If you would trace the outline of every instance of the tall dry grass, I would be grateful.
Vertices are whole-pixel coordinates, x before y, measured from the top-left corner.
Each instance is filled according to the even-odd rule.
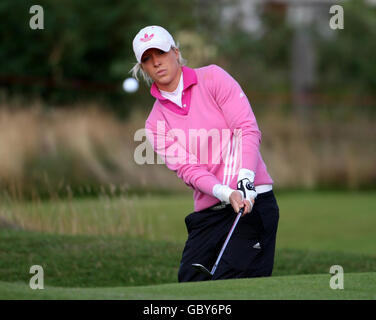
[[[13,109],[4,106],[0,106],[0,186],[7,189],[13,196],[20,197],[25,194],[38,196],[38,192],[50,192],[53,198],[59,190],[64,190],[81,188],[83,193],[94,186],[110,189],[117,188],[123,190],[134,188],[167,189],[171,188],[183,190],[185,185],[176,179],[174,173],[160,165],[138,165],[133,158],[134,149],[137,145],[133,138],[135,130],[144,127],[144,120],[140,114],[134,113],[131,119],[125,123],[117,119],[110,113],[102,110],[94,105],[87,105],[82,108],[62,109],[56,109],[46,112],[37,103],[28,109],[17,108]],[[149,181],[155,182],[152,186]]]
[[[314,188],[321,187],[353,189],[376,187],[376,128],[372,119],[359,115],[355,115],[349,120],[340,119],[334,120],[313,115],[311,119],[303,121],[296,117],[286,116],[276,113],[268,113],[261,119],[260,126],[263,133],[263,141],[261,147],[262,154],[275,181],[277,186],[291,188]]]
[[[0,187],[17,198],[27,194],[37,198],[39,193],[47,192],[51,198],[58,197],[59,191],[80,190],[84,193],[94,186],[104,186],[110,190],[146,189],[188,190],[184,183],[163,165],[137,165],[133,158],[134,151],[139,142],[134,142],[134,132],[143,127],[147,115],[136,111],[128,121],[124,122],[117,119],[110,113],[94,105],[87,105],[70,109],[52,109],[46,113],[37,102],[27,109],[0,105]],[[274,111],[257,118],[263,135],[261,149],[263,157],[278,188],[291,187],[302,187],[309,188],[323,186],[358,188],[358,187],[376,185],[376,135],[374,123],[369,119],[358,116],[350,121],[330,122],[324,119],[317,119],[302,123],[297,117],[284,116]]]

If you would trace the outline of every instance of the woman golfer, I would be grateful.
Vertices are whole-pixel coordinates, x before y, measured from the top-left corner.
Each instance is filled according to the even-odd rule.
[[[133,41],[133,49],[138,63],[132,68],[133,76],[137,78],[139,73],[151,86],[151,94],[156,100],[145,124],[146,134],[155,151],[164,161],[168,168],[174,171],[193,190],[194,211],[185,218],[188,236],[182,256],[178,277],[179,281],[197,281],[211,279],[218,279],[271,276],[273,267],[277,227],[279,218],[279,209],[272,190],[273,181],[268,172],[259,150],[261,135],[253,112],[246,96],[237,82],[225,71],[215,64],[195,69],[186,67],[174,39],[167,30],[159,26],[148,26],[139,31]],[[214,264],[238,212],[242,207],[244,211],[225,249],[213,276],[198,271],[191,265],[199,263],[210,270]]]

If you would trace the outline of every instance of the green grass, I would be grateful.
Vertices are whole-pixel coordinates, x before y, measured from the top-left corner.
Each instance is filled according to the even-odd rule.
[[[25,283],[10,283],[0,281],[0,299],[83,299],[87,300],[98,299],[115,299],[160,300],[164,299],[175,300],[198,300],[202,299],[209,300],[227,300],[276,299],[280,300],[291,299],[297,300],[302,299],[316,300],[321,299],[376,299],[376,272],[371,273],[345,273],[344,278],[344,289],[331,289],[329,285],[330,279],[330,274],[308,275],[245,279],[211,281],[191,283],[167,284],[150,286],[130,287],[96,288],[59,288],[46,285],[43,290],[33,290]]]
[[[96,299],[102,298],[151,299],[184,299],[191,295],[193,299],[207,298],[232,299],[225,286],[235,286],[233,299],[296,298],[329,299],[372,298],[372,290],[376,290],[375,278],[376,264],[376,192],[287,192],[276,194],[280,210],[280,217],[273,277],[269,279],[251,279],[211,283],[177,284],[177,273],[183,247],[187,236],[183,218],[193,210],[191,196],[154,196],[122,198],[77,199],[53,201],[16,202],[7,200],[0,202],[0,297],[33,298],[37,295],[41,298],[75,298],[88,297]],[[46,289],[39,292],[24,289],[30,278],[29,269],[33,264],[43,265]],[[328,290],[329,267],[333,265],[342,265],[345,273],[345,290]],[[1,227],[4,221],[13,225],[14,229]],[[250,288],[256,288],[258,297]]]
[[[277,239],[279,247],[309,249],[330,251],[335,250],[347,252],[376,254],[376,191],[362,192],[327,192],[297,192],[282,194],[277,197],[280,209],[280,214],[279,229]]]
[[[0,281],[19,281],[28,282],[31,276],[29,270],[31,265],[41,265],[44,270],[45,282],[52,286],[70,287],[133,286],[169,283],[177,282],[177,275],[183,244],[165,241],[156,241],[118,236],[83,236],[55,235],[21,231],[0,231]],[[336,252],[317,251],[294,249],[277,249],[273,275],[319,274],[328,273],[330,266],[340,264],[346,272],[368,272],[376,270],[376,255],[371,255]]]
[[[154,241],[117,236],[85,236],[55,235],[21,231],[1,231],[0,236],[0,280],[9,281],[28,281],[30,277],[29,270],[31,265],[41,265],[44,270],[45,281],[54,286],[119,286],[140,285],[173,282],[177,282],[177,270],[182,248],[176,244],[163,241]]]

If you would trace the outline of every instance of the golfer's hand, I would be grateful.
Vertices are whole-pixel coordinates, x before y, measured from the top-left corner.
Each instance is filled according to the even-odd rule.
[[[232,206],[235,212],[238,213],[241,208],[245,207],[242,216],[251,212],[254,202],[253,198],[252,201],[252,205],[251,202],[245,199],[243,201],[243,198],[241,192],[237,191],[233,191],[231,194],[229,199]]]

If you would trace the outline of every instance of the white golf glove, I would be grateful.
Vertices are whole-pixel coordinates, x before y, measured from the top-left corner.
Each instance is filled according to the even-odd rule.
[[[251,205],[252,208],[253,206],[253,201],[251,200],[255,200],[257,196],[257,193],[254,186],[254,179],[255,175],[253,171],[246,169],[243,168],[239,170],[239,172],[237,182],[237,188],[242,194],[243,200],[245,199],[249,201]]]

